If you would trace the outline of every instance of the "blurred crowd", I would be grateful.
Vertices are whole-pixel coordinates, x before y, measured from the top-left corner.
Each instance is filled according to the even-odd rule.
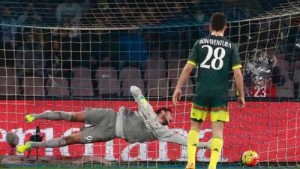
[[[120,87],[124,87],[122,71],[129,67],[141,72],[137,74],[142,82],[145,90],[152,88],[149,81],[150,76],[146,73],[151,69],[152,74],[163,69],[162,75],[156,77],[157,83],[162,79],[177,78],[178,74],[171,76],[173,70],[181,70],[194,43],[198,39],[208,34],[207,24],[210,14],[218,10],[224,11],[230,20],[239,20],[248,18],[273,7],[282,1],[255,1],[251,2],[230,0],[222,1],[222,5],[217,5],[209,1],[191,0],[184,2],[162,3],[158,0],[150,0],[146,3],[133,1],[117,0],[113,2],[102,0],[97,1],[89,0],[57,0],[56,3],[42,0],[37,3],[32,0],[28,0],[21,8],[16,8],[13,0],[8,3],[1,3],[2,14],[1,21],[1,42],[0,67],[10,67],[14,68],[18,86],[18,93],[24,94],[24,80],[28,77],[43,77],[43,86],[56,86],[58,82],[57,77],[61,77],[67,80],[68,95],[72,95],[72,81],[78,74],[73,70],[84,67],[89,70],[92,91],[89,96],[97,96],[102,95],[100,91],[99,68],[109,67],[116,71],[116,79],[120,81]],[[262,28],[252,23],[246,23],[249,27],[242,27],[232,24],[226,34],[233,41],[239,44],[244,67],[246,91],[248,97],[299,97],[300,68],[299,59],[300,43],[299,22],[296,18],[294,25],[285,32],[280,30],[288,20],[277,26],[273,31],[265,32],[259,32]],[[190,20],[199,25],[183,26],[171,26],[181,20]],[[157,23],[166,26],[157,28],[153,27],[132,29],[136,26]],[[43,29],[38,26],[47,26],[47,22],[52,27]],[[152,60],[157,61],[157,65],[149,65]],[[120,29],[104,29],[115,26]],[[76,29],[83,26],[91,29]],[[44,95],[48,95],[48,90],[44,89]],[[171,81],[167,81],[168,85],[174,86]],[[191,79],[191,83],[195,84],[195,79]],[[126,95],[121,92],[116,96]],[[166,95],[172,94],[171,90]],[[147,10],[142,12],[138,9]],[[255,34],[248,34],[255,31]],[[266,39],[256,39],[262,37]]]
[[[246,19],[263,13],[266,11],[278,6],[282,3],[287,2],[286,0],[263,0],[265,1],[255,0],[250,1],[244,0],[189,0],[181,1],[177,0],[173,1],[167,0],[89,0],[16,0],[2,0],[0,3],[0,7],[3,14],[2,19],[2,23],[9,23],[21,25],[50,26],[63,26],[108,27],[116,26],[123,27],[135,25],[136,26],[158,23],[164,24],[169,23],[175,23],[189,21],[199,23],[208,21],[211,14],[217,11],[221,11],[225,13],[230,21]]]

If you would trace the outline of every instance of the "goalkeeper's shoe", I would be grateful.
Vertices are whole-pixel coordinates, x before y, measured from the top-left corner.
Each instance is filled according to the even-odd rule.
[[[195,164],[193,163],[188,163],[186,167],[184,168],[187,169],[196,169]]]
[[[30,150],[32,146],[32,144],[29,140],[29,142],[26,142],[25,145],[21,145],[17,147],[17,152],[20,154],[24,153],[26,151]]]
[[[31,114],[27,114],[26,116],[25,114],[25,120],[27,123],[31,123],[35,120],[35,116]]]

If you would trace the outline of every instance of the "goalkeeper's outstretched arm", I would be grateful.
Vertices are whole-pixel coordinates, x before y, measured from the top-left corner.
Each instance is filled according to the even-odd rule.
[[[135,100],[138,104],[138,108],[141,113],[145,116],[147,120],[154,120],[158,117],[157,116],[152,107],[142,94],[141,89],[136,86],[131,86],[130,91]]]
[[[132,95],[137,103],[138,103],[139,111],[148,119],[146,120],[154,121],[157,117],[157,116],[152,107],[145,98],[140,90],[141,89],[135,86],[131,86],[130,90]],[[165,126],[160,125],[160,127],[155,128],[155,132],[159,140],[167,142],[170,142],[182,145],[187,146],[187,137],[184,136]],[[209,144],[210,142],[210,141],[206,143],[202,142],[200,142],[197,147],[202,148],[210,148]]]
[[[166,135],[163,137],[159,138],[159,140],[167,142],[170,142],[182,145],[187,146],[187,137],[184,136],[179,133],[178,133],[171,129],[168,129],[168,131],[166,131]],[[210,144],[211,140],[207,141],[209,142],[199,142],[197,146],[199,148],[210,149]]]

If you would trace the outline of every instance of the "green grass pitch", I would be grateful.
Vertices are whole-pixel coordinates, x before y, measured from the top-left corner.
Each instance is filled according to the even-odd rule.
[[[116,167],[118,166],[112,167],[108,167],[92,166],[83,166],[79,167],[69,166],[50,166],[45,165],[41,166],[0,166],[1,169],[3,168],[14,169],[126,169],[130,168],[135,169],[184,169],[184,166],[174,166],[148,167],[136,167],[132,166],[124,167]],[[300,166],[288,167],[289,166],[279,167],[263,167],[259,166],[255,167],[250,167],[232,166],[219,166],[218,169],[300,169]],[[205,169],[208,167],[204,166],[197,166],[197,169]]]

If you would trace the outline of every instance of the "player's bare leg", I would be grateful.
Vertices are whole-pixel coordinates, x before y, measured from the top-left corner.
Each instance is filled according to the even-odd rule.
[[[186,167],[186,169],[195,169],[196,164],[195,160],[197,147],[199,140],[199,131],[201,127],[202,123],[203,122],[198,122],[191,120],[191,125],[190,130],[188,136],[188,145],[187,143],[188,151],[188,163]]]
[[[223,145],[223,136],[224,122],[220,121],[215,121],[217,122],[212,122],[212,131],[213,137],[211,143],[211,151],[210,162],[208,168],[209,169],[216,169],[217,164],[219,160],[221,152]]]
[[[83,111],[79,112],[75,112],[57,111],[52,111],[48,110],[40,114],[27,114],[25,117],[25,119],[27,123],[30,123],[38,119],[56,120],[63,120],[75,122],[85,122],[85,114]]]
[[[42,147],[46,148],[63,147],[68,145],[77,144],[84,144],[83,139],[82,133],[78,132],[80,133],[73,134],[65,137],[59,138],[55,138],[47,141],[41,142],[32,142],[30,141],[25,143],[25,145],[21,145],[17,147],[17,152],[19,153],[23,153],[26,151],[30,150],[31,148]]]

